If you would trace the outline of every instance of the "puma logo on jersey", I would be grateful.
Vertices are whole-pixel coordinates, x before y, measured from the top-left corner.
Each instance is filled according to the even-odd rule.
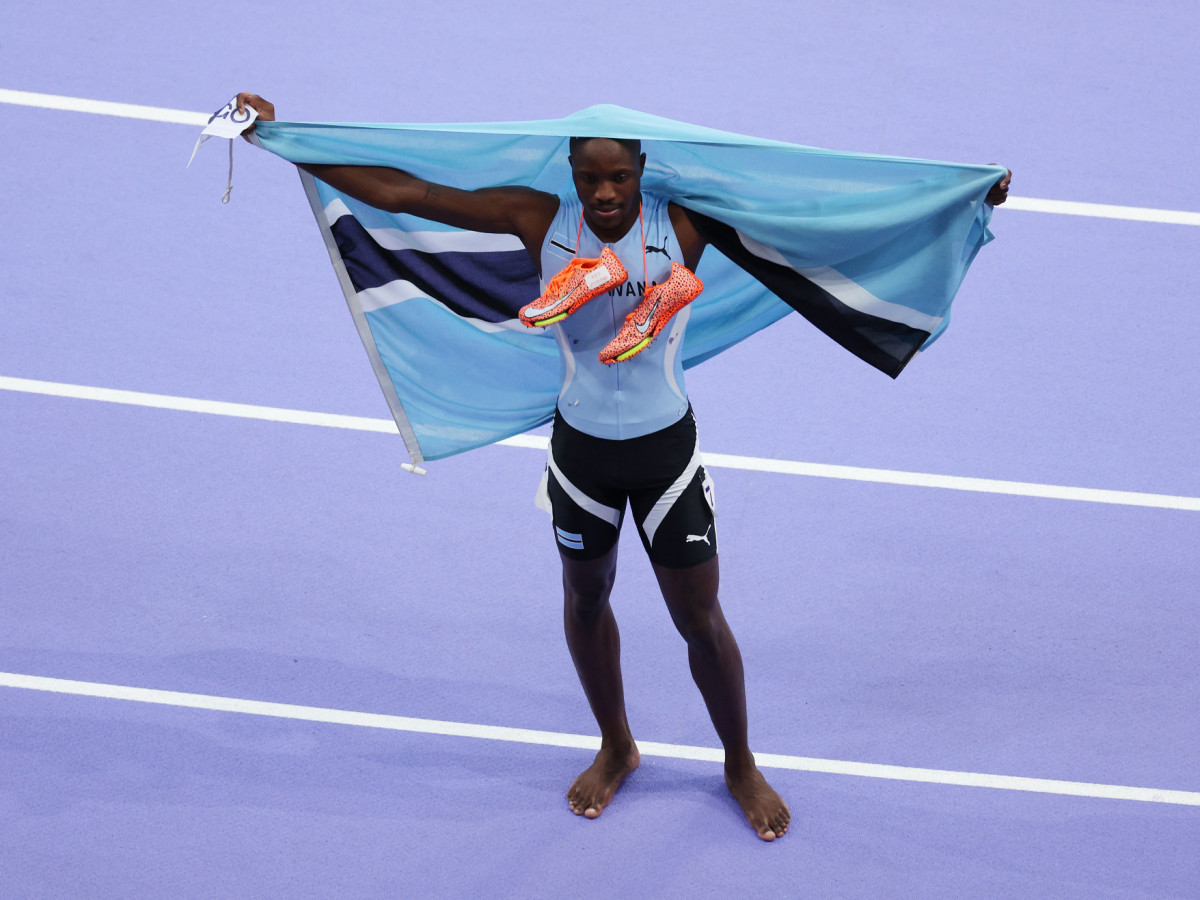
[[[668,251],[669,246],[669,238],[664,240],[662,248],[647,244],[645,246],[647,254],[654,253],[660,253],[667,257],[670,261],[672,258]]]
[[[702,541],[710,546],[711,546],[708,535],[713,525],[710,524],[703,535],[687,534],[685,542],[689,543]]]

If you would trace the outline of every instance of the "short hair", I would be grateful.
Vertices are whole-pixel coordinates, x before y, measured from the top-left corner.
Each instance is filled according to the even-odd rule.
[[[569,150],[570,154],[574,155],[582,144],[592,140],[601,139],[611,140],[626,149],[636,159],[640,157],[642,152],[640,139],[605,138],[601,136],[574,136],[569,139]]]

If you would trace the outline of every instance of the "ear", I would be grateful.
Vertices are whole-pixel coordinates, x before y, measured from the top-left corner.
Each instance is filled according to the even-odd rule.
[[[639,162],[639,176],[643,174],[647,158],[644,152],[640,155]]]

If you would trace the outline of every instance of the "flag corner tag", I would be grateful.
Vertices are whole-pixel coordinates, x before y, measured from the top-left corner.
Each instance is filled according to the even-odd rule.
[[[188,162],[189,167],[200,147],[215,137],[223,137],[232,140],[241,134],[253,124],[258,116],[257,110],[247,104],[240,113],[237,108],[236,95],[222,107],[212,114],[196,143]]]
[[[422,467],[409,463],[401,463],[401,468],[413,474],[423,476],[427,475],[427,471]]]

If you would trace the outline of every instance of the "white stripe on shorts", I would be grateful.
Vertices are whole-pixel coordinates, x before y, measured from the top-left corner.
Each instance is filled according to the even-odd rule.
[[[565,478],[555,461],[552,450],[548,454],[548,464],[551,471],[566,494],[581,508],[615,527],[619,527],[621,516],[621,511],[604,505],[591,498]]]
[[[652,547],[655,534],[667,514],[695,476],[701,462],[698,437],[692,456],[683,472],[655,504],[646,518],[642,526],[648,542]]]

